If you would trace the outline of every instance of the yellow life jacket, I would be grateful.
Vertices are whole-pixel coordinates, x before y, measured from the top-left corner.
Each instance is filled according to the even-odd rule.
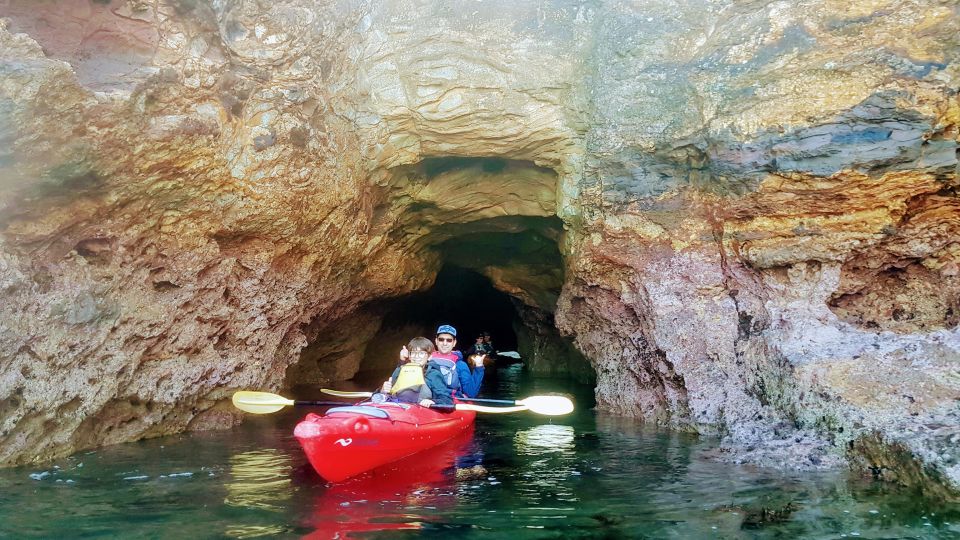
[[[395,382],[392,387],[391,394],[396,394],[405,389],[420,385],[425,384],[423,373],[423,369],[420,365],[411,362],[401,366],[400,371]]]

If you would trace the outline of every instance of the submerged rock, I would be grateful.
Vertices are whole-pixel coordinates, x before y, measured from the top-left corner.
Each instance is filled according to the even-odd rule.
[[[488,471],[481,465],[475,465],[471,467],[456,468],[455,477],[457,481],[466,481],[484,479],[489,475]]]

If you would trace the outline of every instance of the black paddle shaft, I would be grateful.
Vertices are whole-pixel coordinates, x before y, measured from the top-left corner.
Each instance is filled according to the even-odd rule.
[[[449,405],[433,404],[428,408],[442,412],[452,412],[456,410],[456,405]]]
[[[474,398],[460,397],[456,399],[460,400],[458,401],[481,403],[497,404],[510,405],[517,405],[517,402],[513,400],[491,399],[483,398]]]

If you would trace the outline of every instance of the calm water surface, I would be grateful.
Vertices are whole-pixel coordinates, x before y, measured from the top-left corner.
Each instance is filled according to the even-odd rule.
[[[474,432],[380,472],[337,485],[326,485],[310,470],[291,432],[304,410],[253,418],[233,431],[182,435],[85,452],[46,466],[0,470],[0,537],[221,538],[288,537],[331,538],[356,537],[514,538],[960,538],[960,507],[928,503],[906,491],[842,474],[787,473],[714,463],[703,456],[716,442],[678,434],[641,428],[630,420],[594,414],[590,390],[554,380],[531,380],[513,368],[487,381],[484,393],[489,396],[524,396],[547,391],[566,391],[576,395],[579,412],[559,420],[525,413],[479,416]]]

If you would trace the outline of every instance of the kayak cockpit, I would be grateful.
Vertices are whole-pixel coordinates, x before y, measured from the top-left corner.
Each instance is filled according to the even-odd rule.
[[[324,416],[329,416],[335,414],[356,414],[383,419],[390,419],[389,413],[381,408],[361,405],[351,406],[337,407],[329,409]]]

